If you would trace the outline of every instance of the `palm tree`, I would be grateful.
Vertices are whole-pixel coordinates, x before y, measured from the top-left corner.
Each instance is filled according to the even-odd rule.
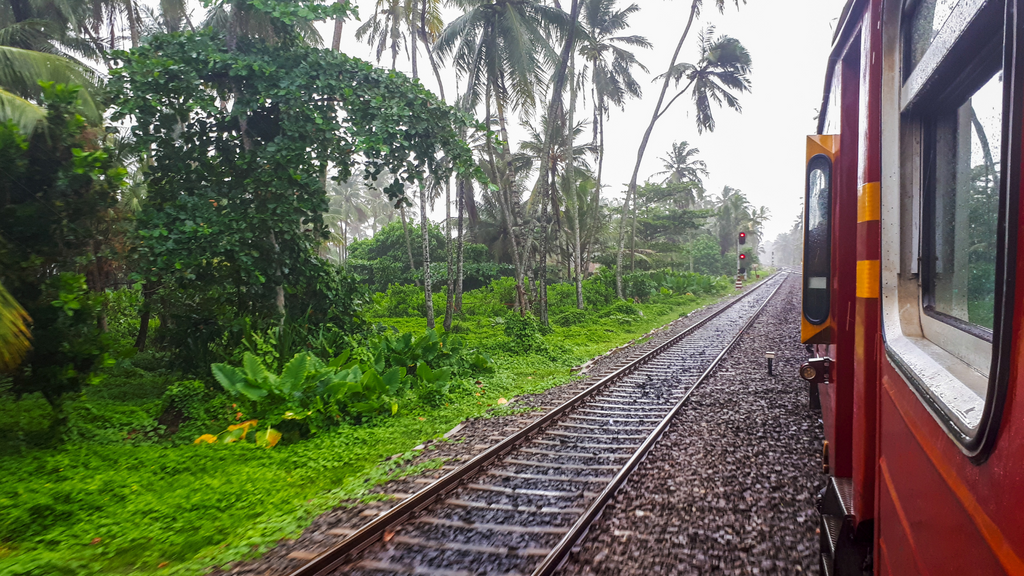
[[[675,101],[689,90],[695,103],[697,128],[699,134],[705,130],[714,131],[715,125],[711,103],[724,104],[739,112],[741,108],[737,97],[730,91],[745,92],[750,90],[749,74],[751,67],[751,56],[738,40],[724,35],[712,40],[714,28],[710,26],[699,38],[699,59],[696,65],[685,63],[676,64],[676,57],[702,0],[694,0],[689,21],[667,72],[659,77],[664,79],[663,88],[650,123],[638,150],[637,159],[623,206],[623,214],[620,223],[616,278],[617,295],[621,298],[622,280],[621,265],[625,236],[624,223],[630,212],[630,204],[636,189],[638,173],[649,138],[658,119],[664,115]],[[675,80],[676,89],[684,78],[687,82],[668,103],[662,106],[670,81]],[[719,8],[724,7],[724,0],[718,0]]]
[[[676,183],[691,182],[703,187],[702,177],[709,176],[705,161],[695,159],[700,152],[698,148],[691,148],[687,141],[678,143],[673,143],[672,148],[667,158],[660,158],[663,163],[664,171],[656,173],[656,175],[667,175],[662,183]]]
[[[715,223],[717,235],[720,246],[720,253],[724,254],[735,247],[736,236],[742,226],[750,221],[750,203],[742,191],[725,185],[720,197],[715,202],[716,208]]]
[[[770,218],[770,210],[765,206],[761,206],[756,208],[751,207],[748,211],[748,219],[746,223],[747,227],[756,251],[760,246],[763,240],[764,226]]]
[[[626,98],[640,98],[642,94],[641,86],[632,74],[634,66],[646,72],[647,68],[637,60],[636,56],[623,46],[649,49],[652,45],[645,37],[636,35],[618,35],[629,29],[628,18],[639,10],[639,5],[633,4],[622,10],[616,10],[616,0],[584,0],[582,7],[582,24],[587,33],[580,43],[579,52],[589,64],[594,104],[593,119],[594,142],[598,147],[597,184],[600,189],[603,169],[604,149],[604,120],[609,116],[612,104],[624,111]]]
[[[452,4],[465,12],[446,26],[434,46],[435,53],[443,59],[450,57],[460,78],[466,79],[466,103],[473,109],[483,100],[485,107],[486,122],[490,125],[492,101],[496,109],[499,131],[502,143],[501,158],[495,158],[492,140],[487,139],[487,161],[498,185],[495,200],[501,210],[511,248],[516,275],[518,306],[522,312],[527,308],[523,280],[525,274],[523,258],[516,235],[517,222],[514,216],[512,204],[515,175],[510,169],[507,124],[507,112],[514,109],[532,111],[536,103],[537,88],[544,86],[544,61],[554,61],[555,56],[549,40],[550,32],[564,31],[569,23],[566,12],[535,0],[452,0]]]
[[[331,238],[338,247],[338,263],[342,265],[347,258],[347,246],[349,236],[354,236],[353,227],[357,227],[369,220],[371,213],[366,201],[366,190],[359,178],[351,178],[347,181],[339,184],[328,180],[327,191],[329,195],[329,212],[324,215],[324,219],[333,233]]]
[[[81,87],[79,94],[81,113],[92,123],[99,124],[103,119],[91,96],[100,84],[100,77],[78,58],[99,58],[101,54],[93,43],[78,36],[75,31],[86,29],[90,13],[88,4],[81,0],[57,3],[42,3],[9,1],[7,6],[0,6],[0,122],[13,120],[24,134],[30,134],[42,124],[45,113],[40,105],[43,91],[40,82],[74,85]]]
[[[270,13],[250,7],[248,3],[237,0],[217,0],[210,8],[201,27],[219,30],[225,34],[228,48],[231,52],[235,50],[239,36],[261,39],[271,43],[277,42],[281,34],[278,28],[280,21],[275,19]],[[323,46],[323,40],[312,21],[301,19],[297,19],[291,31],[298,33],[300,40],[307,45],[318,47]]]
[[[370,45],[375,48],[375,59],[379,64],[386,49],[391,51],[391,70],[396,69],[398,53],[406,46],[406,38],[404,30],[409,22],[409,16],[414,0],[377,0],[373,15],[362,25],[356,30],[356,39],[362,41],[365,37]]]

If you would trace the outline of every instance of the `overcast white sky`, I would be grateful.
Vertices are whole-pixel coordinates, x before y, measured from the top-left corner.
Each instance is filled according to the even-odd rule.
[[[713,10],[714,0],[706,0],[703,21],[695,24],[680,59],[694,62],[699,27],[714,23],[718,33],[737,37],[748,49],[753,57],[752,92],[742,95],[743,114],[727,109],[716,111],[716,132],[697,135],[689,100],[681,97],[656,126],[639,175],[641,180],[662,169],[659,157],[665,156],[673,142],[685,140],[699,148],[711,174],[704,182],[710,194],[720,193],[725,184],[742,190],[755,206],[767,205],[773,218],[766,227],[767,240],[788,229],[799,212],[803,193],[804,136],[814,132],[816,110],[820,106],[825,68],[833,32],[845,0],[751,0],[737,10],[730,0],[724,15]],[[650,70],[650,74],[636,71],[644,89],[644,98],[629,102],[625,111],[614,110],[606,126],[605,195],[621,197],[632,171],[638,147],[661,88],[651,81],[667,67],[691,4],[685,0],[635,0],[641,10],[631,18],[632,33],[647,36],[654,49],[639,51],[638,57]],[[355,40],[356,22],[347,22],[343,33],[342,52],[372,60],[370,47]],[[436,84],[424,57],[419,65],[424,86],[436,91]],[[441,71],[448,97],[455,93],[455,72],[450,69]],[[364,19],[372,15],[374,0],[356,0]],[[411,62],[401,54],[398,69],[411,74]],[[329,47],[332,25],[324,23],[320,31]],[[521,135],[514,130],[509,136],[514,147]],[[385,54],[384,66],[390,65],[390,54]],[[457,15],[446,10],[446,21]],[[620,0],[620,6],[628,6],[628,0]]]

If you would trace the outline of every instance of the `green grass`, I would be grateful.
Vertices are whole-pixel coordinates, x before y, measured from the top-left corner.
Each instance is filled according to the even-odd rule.
[[[488,318],[468,318],[458,322],[470,345],[495,351],[496,372],[479,380],[456,382],[448,404],[436,409],[414,404],[405,405],[397,416],[359,427],[342,427],[309,440],[264,451],[249,444],[203,446],[152,440],[160,430],[154,422],[162,408],[160,398],[172,377],[139,371],[119,374],[86,391],[82,399],[69,405],[71,440],[54,447],[37,447],[46,434],[51,411],[38,395],[17,401],[0,392],[0,575],[200,574],[233,561],[256,557],[283,538],[295,538],[319,514],[353,498],[363,498],[374,485],[410,471],[402,458],[383,463],[384,459],[439,436],[466,418],[484,415],[502,398],[540,392],[570,380],[569,368],[714,301],[715,297],[678,296],[641,307],[644,317],[590,318],[587,324],[556,329],[544,339],[550,349],[547,355],[512,356],[500,353],[504,329]],[[401,330],[421,331],[426,327],[423,318],[376,319]]]

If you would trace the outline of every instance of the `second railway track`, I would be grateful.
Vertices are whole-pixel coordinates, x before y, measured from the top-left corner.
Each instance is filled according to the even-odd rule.
[[[605,375],[585,391],[395,506],[291,574],[295,576],[418,574],[442,576],[553,574],[614,494],[647,453],[692,392],[707,377],[782,284],[785,272],[770,278],[741,297],[652,350]]]

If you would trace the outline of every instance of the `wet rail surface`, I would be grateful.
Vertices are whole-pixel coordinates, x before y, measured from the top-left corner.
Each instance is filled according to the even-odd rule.
[[[552,574],[665,429],[671,419],[781,286],[785,273],[769,278],[746,294],[659,347],[610,371],[584,392],[389,510],[295,572],[291,576],[430,574],[440,576]]]

